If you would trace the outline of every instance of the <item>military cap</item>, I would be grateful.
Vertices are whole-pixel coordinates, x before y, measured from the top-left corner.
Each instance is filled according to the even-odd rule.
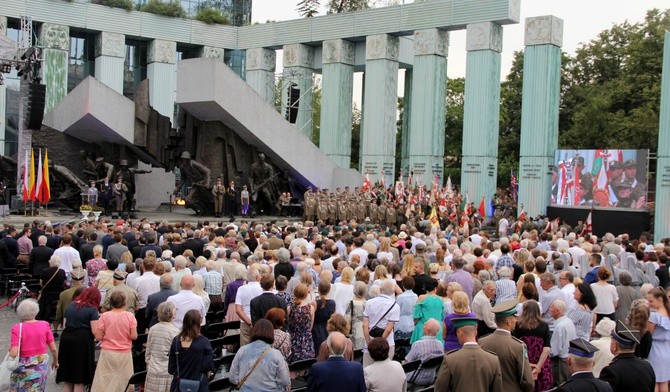
[[[614,170],[619,169],[623,169],[623,166],[621,162],[619,161],[614,161],[610,163],[610,169]]]
[[[126,279],[127,273],[124,271],[118,269],[114,271],[113,277],[115,280],[119,280],[122,281]]]
[[[86,272],[82,269],[75,269],[71,272],[71,276],[72,280],[79,281],[84,280],[86,275]]]
[[[456,318],[452,319],[455,329],[456,329],[467,326],[477,326],[479,320],[475,317],[458,317],[460,318]]]
[[[623,166],[626,168],[632,166],[636,166],[636,162],[634,160],[630,159],[629,159],[625,161]]]
[[[619,320],[619,324],[612,331],[611,336],[618,344],[626,346],[634,346],[640,343],[641,336],[640,331],[626,324]]]
[[[495,315],[495,316],[500,318],[504,317],[513,316],[517,315],[517,312],[516,308],[518,303],[515,299],[502,302],[493,307],[491,310]]]
[[[569,342],[569,348],[568,353],[581,357],[588,358],[593,358],[595,354],[599,349],[584,339],[580,338],[573,340]]]

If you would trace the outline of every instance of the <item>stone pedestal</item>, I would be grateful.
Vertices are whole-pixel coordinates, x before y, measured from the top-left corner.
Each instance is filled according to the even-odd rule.
[[[125,47],[125,35],[106,32],[101,32],[96,36],[95,57],[95,78],[119,93],[123,95],[123,81],[124,69]]]
[[[322,85],[320,138],[320,149],[342,168],[349,168],[351,159],[352,107],[353,96],[354,52],[355,46],[346,40],[330,40],[323,42],[323,52],[322,59],[323,65],[322,74],[323,78]]]
[[[48,23],[43,23],[39,33],[40,44],[44,47],[43,54],[44,61],[42,67],[42,81],[46,86],[46,92],[45,113],[49,111],[64,98],[67,93],[68,75],[69,26],[65,26]]]
[[[282,108],[285,108],[284,116],[289,106],[288,94],[290,85],[300,90],[297,115],[295,126],[307,137],[311,140],[312,136],[313,97],[312,90],[312,85],[314,50],[311,46],[300,44],[286,45],[283,48],[283,83],[281,91],[282,97]]]
[[[361,162],[360,169],[362,174],[371,173],[371,179],[377,179],[384,175],[386,184],[393,183],[395,161],[396,125],[398,73],[398,60],[399,42],[397,37],[381,34],[366,37],[366,53],[365,86],[363,100],[363,120],[361,136]]]
[[[412,84],[411,136],[408,144],[409,150],[409,169],[413,171],[418,184],[424,184],[430,187],[435,176],[439,177],[439,183],[442,184],[444,162],[445,124],[445,105],[447,81],[447,66],[446,57],[448,52],[449,36],[447,32],[437,29],[428,29],[414,32],[414,62]]]
[[[500,53],[502,49],[502,26],[489,22],[468,24],[466,46],[467,52],[465,85],[464,124],[463,134],[461,192],[468,194],[470,200],[478,201],[485,196],[485,205],[489,206],[496,189],[498,148],[500,89]],[[492,211],[487,211],[488,216]]]
[[[661,92],[661,106],[659,124],[658,154],[656,176],[656,182],[654,228],[654,243],[659,243],[661,239],[670,237],[670,32],[666,32],[665,35]]]
[[[175,91],[175,75],[174,66],[176,59],[176,42],[160,40],[154,40],[149,43],[147,58],[147,76],[149,80],[149,87],[150,105],[162,115],[169,117],[173,122],[174,113]]]
[[[261,48],[249,49],[246,52],[246,82],[260,95],[270,104],[274,104],[275,98],[275,81],[276,59],[276,52],[273,50]]]
[[[526,212],[531,216],[545,214],[551,198],[552,167],[554,159],[554,153],[558,143],[558,132],[561,66],[561,51],[563,28],[563,20],[552,16],[526,18],[522,108],[519,177],[519,204],[523,204]]]

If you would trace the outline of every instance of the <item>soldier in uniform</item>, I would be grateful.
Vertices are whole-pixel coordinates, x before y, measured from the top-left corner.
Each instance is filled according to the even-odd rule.
[[[349,194],[348,207],[348,218],[351,220],[357,220],[357,199],[354,193],[354,195]],[[358,222],[356,223],[360,223],[362,222]]]
[[[346,199],[345,197],[341,197],[338,201],[338,213],[337,217],[338,221],[348,221],[348,207],[346,203]]]
[[[632,193],[631,197],[633,200],[633,208],[641,208],[645,206],[646,200],[646,187],[644,183],[638,181],[637,176],[637,166],[635,160],[629,159],[624,164],[624,174],[621,182],[627,181],[631,183]]]
[[[328,199],[326,195],[321,194],[318,201],[317,214],[317,219],[322,221],[324,222],[327,220],[328,216]]]
[[[597,392],[612,392],[613,390],[610,384],[594,377],[592,370],[595,363],[594,356],[598,349],[587,341],[581,338],[570,341],[568,361],[568,365],[572,374],[569,380],[557,387],[557,391],[572,392],[592,391]]]
[[[312,191],[312,187],[308,187],[308,188],[304,195],[304,214],[303,219],[304,221],[313,220],[316,215],[316,199]]]
[[[129,212],[133,210],[135,205],[134,197],[136,192],[135,179],[135,174],[142,174],[151,173],[151,171],[142,170],[134,168],[129,168],[128,161],[124,159],[120,161],[120,170],[116,173],[116,177],[121,177],[123,182],[127,189],[125,196],[125,211]],[[185,175],[182,171],[182,177]]]
[[[225,186],[223,186],[221,178],[217,178],[216,183],[212,189],[211,194],[212,192],[215,208],[214,207],[215,217],[221,217],[222,214],[224,197],[226,190]]]
[[[385,203],[381,203],[378,208],[377,211],[377,222],[381,225],[386,225],[387,221],[387,207]]]
[[[328,219],[331,220],[336,221],[337,213],[337,201],[334,194],[331,194],[331,195],[328,201]]]
[[[388,205],[386,215],[386,222],[389,227],[395,225],[397,221],[397,213],[392,203],[388,203]]]
[[[378,207],[376,199],[372,198],[370,202],[368,209],[369,210],[368,215],[372,224],[376,224],[378,221]]]
[[[502,383],[504,391],[520,391],[529,392],[533,390],[534,382],[532,371],[529,360],[526,346],[522,341],[512,336],[511,334],[516,324],[517,314],[516,308],[517,304],[517,300],[511,300],[500,303],[491,309],[495,316],[497,328],[493,333],[480,339],[479,343],[482,348],[493,352],[497,355],[500,363],[502,374]]]
[[[477,318],[466,317],[453,319],[457,337],[463,348],[446,353],[438,373],[434,389],[436,391],[473,392],[481,392],[502,391],[502,378],[500,362],[495,354],[481,348],[477,343]]]
[[[366,201],[364,197],[359,196],[357,200],[357,221],[360,222],[364,222],[366,217],[367,217],[367,210],[368,210]]]
[[[652,392],[655,390],[655,373],[650,363],[644,359],[639,358],[634,355],[636,345],[640,343],[640,332],[619,321],[617,327],[612,331],[611,336],[610,351],[616,356],[609,365],[601,370],[599,379],[607,382],[612,387],[614,392],[629,392],[633,391]]]
[[[623,180],[616,189],[616,194],[618,200],[615,205],[616,207],[629,208],[635,208],[635,201],[633,197],[633,191],[631,182],[627,180]]]

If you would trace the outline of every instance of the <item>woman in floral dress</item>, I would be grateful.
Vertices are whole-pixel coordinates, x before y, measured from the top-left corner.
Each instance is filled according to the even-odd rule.
[[[298,284],[294,290],[294,301],[288,310],[288,331],[291,337],[291,362],[315,358],[315,353],[311,331],[313,326],[314,316],[314,307],[307,299],[309,291],[308,287],[304,284]]]

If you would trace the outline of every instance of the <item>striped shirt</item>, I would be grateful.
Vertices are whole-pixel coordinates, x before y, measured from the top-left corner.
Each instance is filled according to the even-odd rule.
[[[506,277],[505,277],[495,281],[496,291],[495,303],[496,305],[503,302],[516,299],[517,296],[516,285],[513,281]]]
[[[406,363],[417,360],[425,361],[431,358],[444,355],[444,349],[442,343],[434,336],[429,336],[425,335],[419,340],[412,344],[411,348],[405,359]],[[435,378],[436,369],[435,369],[421,371],[417,376],[414,383],[418,385],[431,385]],[[407,375],[407,380],[411,379],[414,373],[414,372]]]
[[[223,279],[221,274],[215,270],[211,270],[206,272],[201,275],[203,277],[204,285],[204,290],[207,294],[212,295],[221,295],[223,288]]]
[[[510,254],[503,254],[502,256],[498,258],[495,264],[495,270],[499,272],[500,268],[505,267],[513,268],[514,262],[514,260],[508,255]]]

